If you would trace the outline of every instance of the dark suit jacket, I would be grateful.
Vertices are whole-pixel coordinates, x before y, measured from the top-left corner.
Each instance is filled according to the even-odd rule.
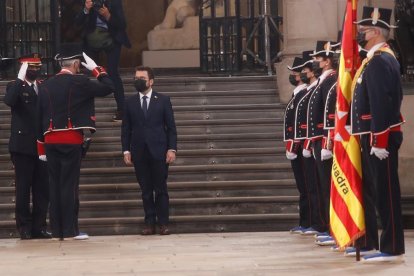
[[[177,150],[177,135],[175,122],[171,102],[169,97],[153,91],[147,113],[147,118],[145,118],[141,107],[139,93],[127,99],[126,98],[122,124],[122,150],[131,152],[133,158],[142,155],[146,145],[147,146],[153,158],[160,160],[165,159],[167,150]]]
[[[114,40],[125,47],[130,48],[131,46],[129,39],[126,32],[126,22],[122,4],[122,0],[107,0],[107,6],[111,14],[111,16],[108,22],[106,22],[108,25],[108,30]],[[96,22],[98,15],[97,11],[92,8],[89,13],[90,14],[85,14],[83,10],[79,13],[75,19],[76,24],[82,26],[84,30],[84,39],[86,35],[94,31],[96,27]]]
[[[53,130],[64,129],[68,128],[68,119],[70,118],[73,129],[80,129],[78,130],[88,129],[95,132],[95,121],[94,98],[106,96],[114,91],[114,87],[111,79],[107,76],[103,76],[99,77],[97,82],[90,80],[87,76],[79,74],[75,75],[67,74],[58,74],[43,82],[39,94],[39,98],[37,108],[37,139],[43,142],[44,134],[49,131],[51,125]]]
[[[35,127],[36,113],[36,106],[38,97],[34,90],[25,82],[18,79],[9,83],[8,83],[4,100],[7,105],[11,107],[12,118],[11,119],[11,133],[9,143],[9,151],[12,152],[37,156],[36,141],[36,131]]]

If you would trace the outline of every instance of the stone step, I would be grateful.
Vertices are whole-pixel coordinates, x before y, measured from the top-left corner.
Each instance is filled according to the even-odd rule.
[[[297,195],[295,183],[293,179],[274,179],[270,180],[250,180],[228,181],[208,181],[172,182],[168,182],[169,194],[171,198],[202,198],[231,197],[239,197],[274,196],[282,196],[286,195],[290,196]],[[114,200],[136,200],[140,195],[140,187],[136,181],[129,183],[119,183],[103,182],[95,184],[80,184],[80,197],[81,201]],[[5,183],[9,186],[0,187],[0,203],[14,203],[15,197],[15,191],[13,179]],[[104,182],[106,179],[102,179]]]
[[[256,197],[231,197],[209,198],[182,198],[178,199],[170,197],[170,216],[209,215],[226,215],[249,214],[266,214],[293,213],[297,211],[297,196],[258,196]],[[86,218],[121,217],[143,217],[144,213],[141,198],[137,195],[136,199],[128,200],[112,200],[90,201],[84,201],[80,203],[79,218]],[[14,203],[0,204],[0,220],[5,220],[14,219]]]
[[[172,233],[193,233],[226,232],[245,232],[252,231],[256,232],[265,231],[285,231],[297,224],[298,217],[297,213],[287,213],[283,214],[257,214],[219,215],[171,216],[169,227]],[[134,235],[139,234],[140,230],[144,227],[144,222],[142,217],[130,218],[132,217],[114,217],[112,218],[83,218],[79,220],[80,229],[92,236],[101,235],[115,235],[119,234],[126,235]],[[11,220],[0,221],[0,238],[9,238],[18,237],[15,228],[15,222]]]
[[[204,181],[221,181],[230,180],[234,181],[241,180],[260,180],[283,179],[292,179],[290,163],[285,163],[270,163],[248,164],[225,164],[203,165],[192,165],[180,166],[174,165],[170,166],[168,181],[173,182]],[[132,167],[116,167],[104,168],[82,168],[81,171],[80,183],[85,184],[91,184],[102,183],[103,178],[104,179],[113,183],[128,183],[137,181]],[[4,183],[9,183],[14,175],[14,170],[0,170],[0,186]],[[9,184],[4,185],[9,187]]]

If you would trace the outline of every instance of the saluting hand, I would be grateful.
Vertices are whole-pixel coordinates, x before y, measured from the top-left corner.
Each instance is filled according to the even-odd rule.
[[[22,80],[23,81],[25,80],[26,74],[28,67],[28,62],[23,62],[20,68],[18,75],[18,79]]]
[[[91,71],[97,67],[98,67],[96,63],[88,56],[83,52],[83,55],[85,62],[81,62],[82,65],[86,68]]]
[[[98,10],[98,13],[102,16],[103,16],[108,22],[111,16],[111,13],[110,13],[108,8],[107,8],[105,4],[104,3],[103,7]]]

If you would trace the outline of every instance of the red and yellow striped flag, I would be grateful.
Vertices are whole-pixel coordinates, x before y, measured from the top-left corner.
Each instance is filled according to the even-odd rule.
[[[332,171],[330,210],[330,222],[331,232],[339,247],[343,248],[349,245],[354,241],[365,233],[365,223],[362,194],[362,180],[361,157],[359,142],[356,136],[350,135],[350,127],[346,125],[350,109],[352,94],[352,83],[358,64],[358,46],[356,40],[356,25],[352,23],[356,21],[357,13],[357,0],[348,0],[342,34],[342,46],[339,69],[337,91],[336,118],[334,142],[334,152]]]

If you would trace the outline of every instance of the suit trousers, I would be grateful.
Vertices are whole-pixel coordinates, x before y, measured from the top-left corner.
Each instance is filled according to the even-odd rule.
[[[310,219],[311,227],[320,232],[326,231],[327,227],[322,215],[322,205],[320,193],[319,188],[319,180],[316,168],[315,160],[312,156],[308,158],[303,158],[307,183],[308,191],[308,195],[310,202],[310,215],[311,213]]]
[[[132,152],[132,160],[134,165],[136,177],[141,189],[142,198],[145,215],[145,223],[149,225],[153,225],[157,223],[160,225],[167,225],[169,221],[169,197],[167,188],[168,166],[165,159],[160,160],[153,158],[147,146],[145,146],[142,156],[135,156]]]
[[[117,107],[117,112],[122,112],[123,110],[125,100],[123,83],[119,73],[119,65],[122,45],[114,41],[114,45],[111,49],[105,50],[105,52],[107,59],[107,69],[108,75],[113,82],[115,87],[114,96],[116,101]],[[87,54],[96,61],[98,61],[100,52],[93,51],[91,50],[87,50]]]
[[[331,174],[333,159],[326,160],[322,161],[321,158],[322,143],[322,139],[319,139],[313,142],[313,153],[315,158],[315,162],[317,169],[319,177],[319,190],[321,198],[322,209],[321,211],[323,218],[323,220],[327,227],[325,231],[329,230],[330,214],[330,198],[331,178]]]
[[[52,232],[52,236],[57,238],[72,237],[76,236],[78,234],[75,228],[77,223],[77,213],[76,206],[78,197],[77,190],[80,175],[81,153],[81,145],[73,144],[47,144],[45,145],[50,181],[50,223]]]
[[[291,164],[295,179],[297,188],[299,192],[299,225],[303,227],[307,228],[311,226],[311,206],[308,188],[308,180],[305,171],[304,157],[302,155],[302,147],[299,147],[297,153],[297,159],[291,160]]]
[[[387,150],[389,154],[388,158],[381,160],[374,155],[368,154],[371,149],[369,142],[369,135],[363,135],[361,139],[362,149],[366,154],[361,155],[369,165],[368,173],[371,174],[372,183],[364,183],[364,185],[372,185],[376,186],[372,190],[375,194],[371,197],[375,198],[376,208],[381,220],[382,232],[380,238],[380,252],[396,255],[405,253],[404,237],[401,206],[401,195],[398,171],[398,151],[403,139],[402,132],[390,132]]]
[[[46,230],[46,219],[49,202],[49,190],[47,168],[46,162],[40,161],[37,156],[18,153],[11,153],[11,159],[13,163],[15,172],[15,194],[16,198],[15,211],[16,225],[17,229],[20,233],[25,232],[29,233],[34,232],[38,232],[42,230]],[[30,208],[30,192],[32,192],[32,201],[33,205],[31,212]]]

